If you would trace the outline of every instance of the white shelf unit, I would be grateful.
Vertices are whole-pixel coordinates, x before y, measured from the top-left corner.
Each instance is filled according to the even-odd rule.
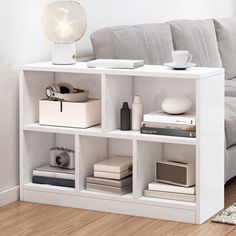
[[[224,207],[224,70],[213,68],[193,68],[183,71],[175,71],[162,66],[146,66],[135,69],[117,69],[87,68],[86,63],[80,62],[75,65],[67,66],[52,65],[51,62],[45,62],[23,66],[20,76],[20,195],[21,201],[26,201],[125,214],[200,224],[212,216]],[[137,131],[119,131],[120,116],[119,112],[123,102],[127,101],[130,105],[135,94],[140,95],[144,105],[144,111],[149,112],[160,109],[161,102],[166,96],[177,95],[185,95],[192,99],[193,104],[192,111],[196,112],[197,138],[188,138],[152,135],[144,135]],[[62,81],[70,83],[77,87],[90,90],[90,98],[100,98],[102,102],[102,118],[101,125],[85,129],[39,125],[39,100],[45,97],[44,93],[45,87],[52,83],[57,83]],[[143,192],[154,179],[155,161],[172,157],[182,160],[191,160],[196,162],[196,203],[144,197]],[[133,155],[133,192],[122,196],[92,192],[85,189],[85,178],[93,174],[93,164],[117,154]],[[49,149],[55,145],[59,145],[75,149],[75,171],[76,175],[75,188],[68,188],[36,184],[32,184],[32,172],[34,168],[49,162]]]

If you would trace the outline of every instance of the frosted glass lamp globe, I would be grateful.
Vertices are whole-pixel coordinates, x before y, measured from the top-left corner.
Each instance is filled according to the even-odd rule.
[[[75,42],[82,38],[86,30],[86,17],[84,9],[78,2],[74,1],[65,1],[55,1],[47,5],[42,15],[42,27],[44,33],[48,39],[54,42],[54,46],[52,56],[52,60],[53,64],[74,64],[76,61],[76,57]]]

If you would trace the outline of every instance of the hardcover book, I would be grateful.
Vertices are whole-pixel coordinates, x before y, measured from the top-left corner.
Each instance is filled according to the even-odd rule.
[[[158,198],[165,199],[176,200],[180,201],[195,202],[196,200],[196,196],[194,195],[189,194],[175,193],[166,192],[158,191],[149,190],[145,190],[144,193],[145,196],[148,197]]]
[[[75,170],[68,169],[64,169],[57,167],[53,167],[49,165],[45,165],[43,166],[42,166],[33,170],[33,176],[37,176],[48,177],[57,178],[66,179],[75,180]]]
[[[110,158],[95,164],[94,167],[94,171],[110,172],[115,173],[119,173],[123,172],[127,170],[132,170],[132,157],[130,156],[115,156],[111,158]]]
[[[126,171],[119,173],[110,172],[94,171],[94,177],[106,178],[111,179],[115,179],[119,180],[131,175],[132,173],[132,171],[130,170],[126,170]]]
[[[174,115],[168,114],[162,111],[155,111],[155,112],[144,114],[143,120],[146,122],[155,122],[164,123],[177,124],[192,125],[196,125],[195,113],[187,113],[180,115]]]
[[[120,69],[132,69],[143,66],[144,65],[144,61],[142,60],[131,60],[113,59],[98,59],[90,61],[87,62],[87,66],[90,68],[103,68]]]
[[[146,127],[141,127],[141,133],[145,134],[162,135],[171,136],[182,137],[195,138],[196,136],[196,131],[179,130],[173,129],[158,128]]]
[[[44,184],[52,185],[57,186],[70,187],[74,188],[75,186],[75,180],[66,179],[54,178],[39,176],[33,176],[32,181],[33,183]]]
[[[148,188],[148,190],[158,191],[167,192],[179,193],[186,194],[190,194],[194,195],[195,193],[195,186],[193,187],[184,187],[168,184],[156,182],[152,182],[154,183],[149,183]]]
[[[86,189],[89,191],[93,191],[105,193],[120,195],[122,195],[132,192],[132,184],[126,186],[121,188],[117,187],[115,187],[103,185],[96,184],[86,183]]]
[[[194,125],[189,125],[175,124],[165,123],[153,122],[149,122],[143,121],[142,124],[143,127],[153,128],[172,129],[181,130],[192,131],[196,131],[196,126]]]
[[[87,183],[91,183],[95,184],[111,186],[116,187],[122,187],[132,184],[132,176],[131,176],[124,178],[120,180],[109,179],[101,178],[91,177],[87,177],[86,180]]]

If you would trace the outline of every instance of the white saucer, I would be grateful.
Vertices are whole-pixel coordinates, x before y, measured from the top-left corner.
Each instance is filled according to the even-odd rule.
[[[195,67],[197,65],[194,63],[187,63],[183,65],[172,63],[174,62],[169,62],[171,63],[164,63],[164,67],[165,66],[178,70],[183,70],[191,67]]]

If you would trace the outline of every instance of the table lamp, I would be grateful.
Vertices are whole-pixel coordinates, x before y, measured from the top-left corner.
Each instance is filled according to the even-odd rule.
[[[74,1],[56,1],[47,5],[42,15],[42,25],[43,31],[48,39],[54,42],[53,50],[52,55],[52,64],[68,65],[76,63],[76,53],[75,42],[81,39],[84,34],[86,30],[86,18],[84,9],[78,2]]]

